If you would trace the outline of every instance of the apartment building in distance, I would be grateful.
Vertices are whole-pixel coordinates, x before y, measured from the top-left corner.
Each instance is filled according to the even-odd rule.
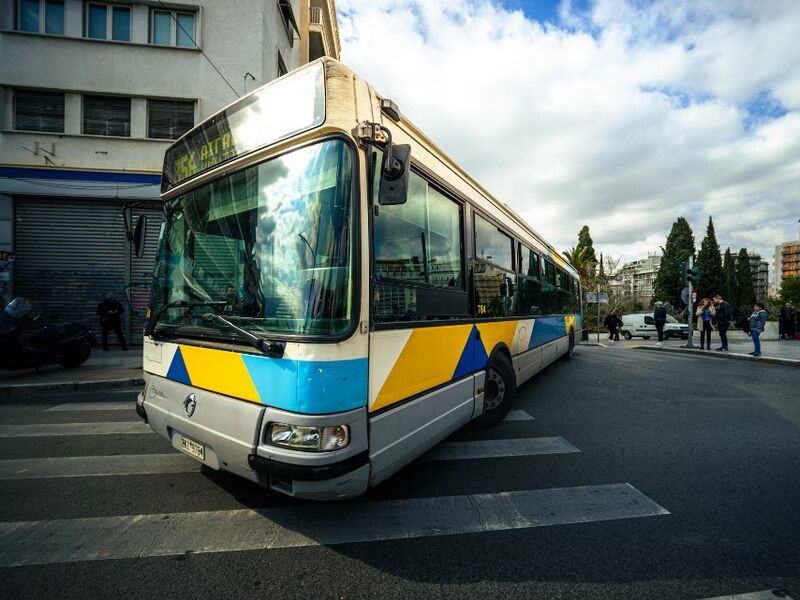
[[[624,264],[614,279],[620,283],[615,286],[621,293],[632,298],[636,301],[646,305],[650,303],[654,296],[654,285],[661,261],[661,255],[651,254],[646,258]]]
[[[126,307],[125,323],[129,336],[140,338],[161,217],[159,198],[162,162],[166,147],[192,127],[240,97],[283,74],[323,55],[340,58],[340,46],[334,0],[239,0],[234,4],[218,0],[113,0],[1,0],[0,5],[0,277],[0,297],[27,296],[44,310],[96,327],[95,307],[110,292]],[[147,253],[138,259],[127,241],[123,207],[131,207],[130,220],[147,214]]]
[[[793,241],[784,242],[775,247],[774,261],[775,275],[775,282],[776,286],[780,287],[782,281],[787,278],[800,277],[800,239]]]
[[[753,288],[756,300],[762,302],[766,302],[769,292],[769,263],[763,260],[760,254],[753,251],[748,251],[748,259],[752,275]],[[738,254],[732,254],[731,257],[735,266],[738,262]]]

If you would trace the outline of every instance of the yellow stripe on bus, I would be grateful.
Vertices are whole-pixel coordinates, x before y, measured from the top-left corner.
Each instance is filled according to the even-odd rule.
[[[182,345],[180,349],[192,385],[226,395],[254,402],[260,402],[259,396],[245,365],[241,354],[237,353],[193,346]]]
[[[413,331],[385,382],[371,407],[372,412],[376,410],[413,396],[429,389],[450,381],[466,345],[472,328],[472,324],[452,326],[419,328]]]

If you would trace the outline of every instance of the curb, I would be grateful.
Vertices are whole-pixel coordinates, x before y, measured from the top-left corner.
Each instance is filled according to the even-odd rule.
[[[70,391],[114,388],[121,387],[139,386],[144,385],[144,381],[143,377],[125,377],[125,378],[85,381],[54,382],[50,383],[30,383],[5,385],[0,388],[0,396],[10,395],[16,392],[66,391]]]
[[[687,349],[647,346],[633,346],[628,349],[635,350],[641,350],[659,352],[665,352],[683,354],[692,354],[705,357],[724,359],[743,360],[761,363],[786,366],[800,367],[800,360],[761,356],[756,358],[745,354],[722,352],[709,353],[706,351]]]

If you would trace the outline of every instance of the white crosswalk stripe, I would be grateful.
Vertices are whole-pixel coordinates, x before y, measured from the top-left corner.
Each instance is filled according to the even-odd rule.
[[[66,477],[146,475],[192,472],[200,471],[201,463],[183,454],[177,453],[164,454],[64,457],[0,460],[0,480],[61,478]]]
[[[107,435],[130,434],[148,434],[153,432],[147,425],[140,421],[125,421],[123,422],[71,423],[45,424],[0,425],[0,438],[31,437],[58,436]]]
[[[68,477],[144,475],[192,472],[199,471],[200,463],[186,455],[177,453],[159,454],[41,458],[0,460],[0,480],[57,478]],[[529,456],[580,452],[561,437],[529,438],[505,440],[488,440],[442,443],[419,460],[424,461],[458,460]]]
[[[525,411],[515,409],[510,411],[504,419],[505,422],[521,421],[525,421],[534,420],[534,417]]]
[[[733,595],[728,595],[704,599],[706,600],[775,600],[779,598],[785,600],[792,600],[792,597],[782,590],[777,589],[775,590],[769,590]]]
[[[645,517],[670,514],[628,483],[399,500],[304,506],[256,510],[242,510],[0,523],[0,567],[109,559],[165,556],[177,554],[255,550],[405,539]]]
[[[72,412],[95,411],[129,410],[135,413],[135,404],[133,400],[126,400],[122,401],[94,402],[76,402],[63,404],[47,409],[46,412]]]
[[[500,440],[485,440],[469,442],[446,442],[438,445],[420,459],[421,461],[478,459],[573,453],[581,451],[560,437],[544,437],[542,438],[531,438]]]

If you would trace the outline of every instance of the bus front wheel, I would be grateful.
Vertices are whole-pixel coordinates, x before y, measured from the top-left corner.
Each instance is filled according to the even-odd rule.
[[[481,427],[493,426],[499,423],[505,418],[512,406],[516,393],[516,383],[512,363],[505,354],[499,353],[493,356],[486,370],[486,377],[484,385],[484,414],[474,420],[475,425]]]

